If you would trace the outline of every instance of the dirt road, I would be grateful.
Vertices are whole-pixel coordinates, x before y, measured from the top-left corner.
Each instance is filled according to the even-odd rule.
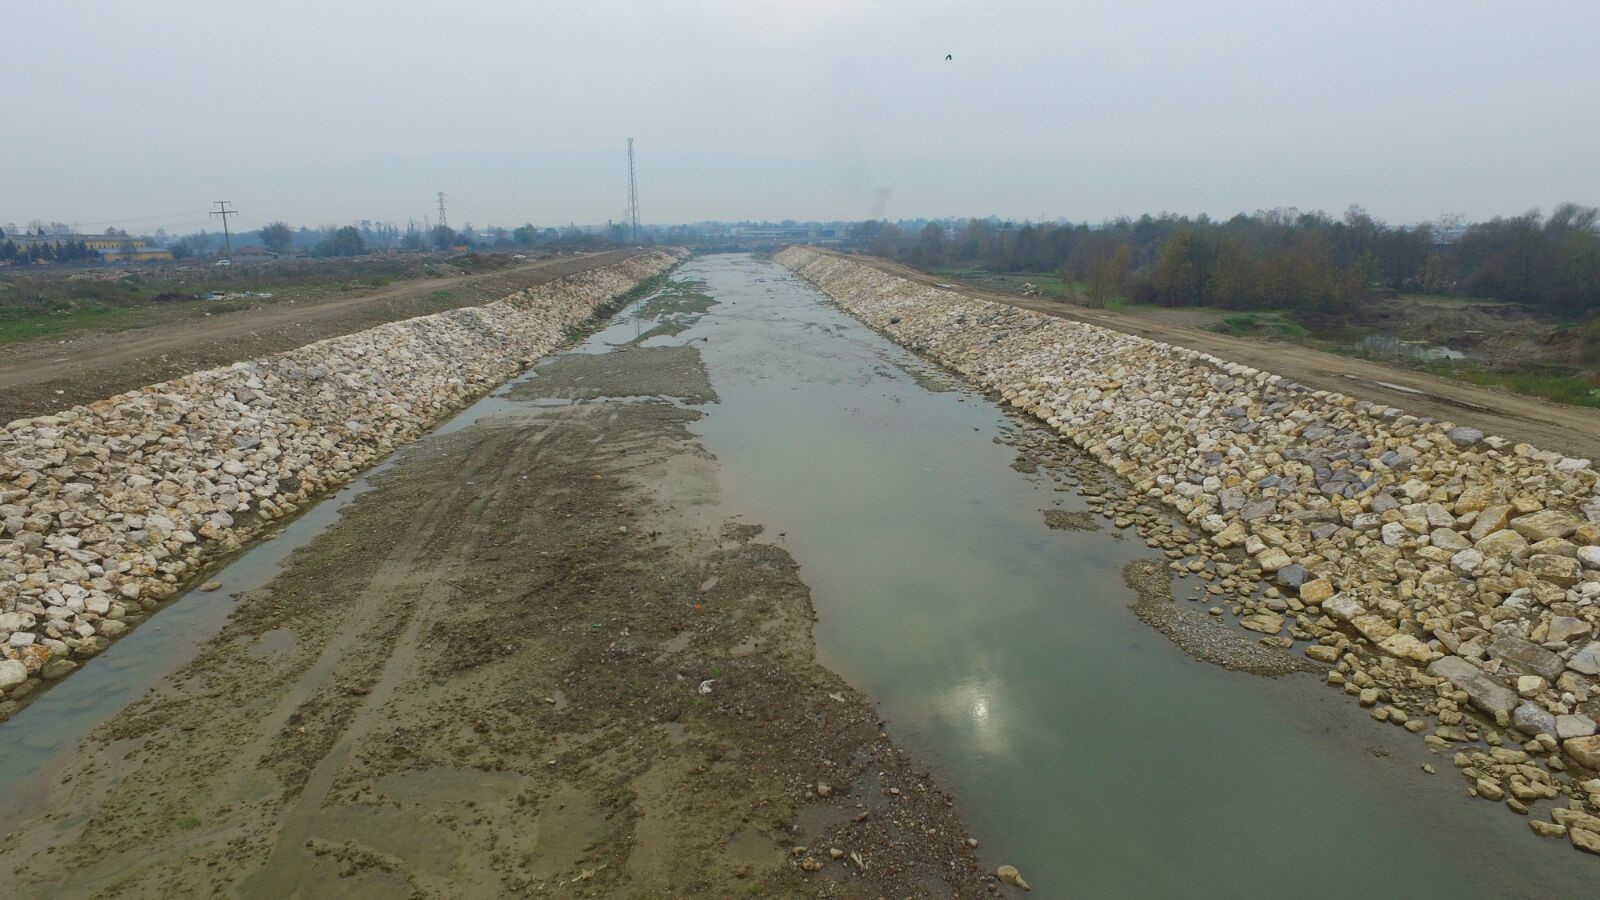
[[[721,509],[714,462],[687,429],[713,392],[695,348],[628,348],[556,360],[512,396],[541,402],[414,445],[334,527],[296,554],[273,584],[241,599],[232,621],[188,667],[96,732],[41,796],[1,797],[0,881],[10,896],[456,897],[461,896],[972,896],[996,889],[981,874],[947,797],[883,737],[871,705],[813,658],[810,595],[788,553]]]
[[[1304,384],[1394,406],[1409,412],[1473,426],[1545,449],[1600,461],[1600,411],[1551,403],[1543,400],[1449,380],[1419,372],[1301,347],[1228,336],[1150,317],[1114,311],[1083,308],[1058,301],[992,292],[961,284],[962,293],[1063,318],[1081,321],[1197,350],[1269,371]],[[881,259],[859,257],[883,270],[927,285],[949,284],[949,280]]]
[[[322,339],[366,329],[382,323],[487,302],[528,286],[621,261],[635,251],[610,252],[544,259],[488,273],[406,282],[317,303],[279,303],[156,328],[93,334],[60,343],[49,341],[6,345],[0,352],[0,424],[25,416],[45,414],[195,371],[298,347]]]

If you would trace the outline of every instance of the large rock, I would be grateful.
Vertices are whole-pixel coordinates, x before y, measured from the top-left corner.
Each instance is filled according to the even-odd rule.
[[[1285,620],[1283,616],[1269,612],[1262,612],[1243,617],[1240,621],[1241,626],[1250,630],[1269,635],[1276,635],[1281,631]]]
[[[1308,605],[1319,605],[1334,595],[1334,589],[1331,582],[1326,577],[1304,582],[1300,587],[1299,595],[1301,600]]]
[[[1555,736],[1557,725],[1556,716],[1531,701],[1523,701],[1513,712],[1512,723],[1515,727],[1527,734],[1534,735],[1542,733]]]
[[[1563,538],[1573,533],[1581,523],[1575,516],[1555,510],[1545,509],[1510,520],[1510,527],[1532,543],[1552,538]]]
[[[1494,677],[1484,672],[1470,662],[1457,656],[1444,656],[1432,662],[1428,667],[1428,672],[1438,677],[1446,678],[1467,694],[1473,705],[1492,714],[1509,713],[1517,707],[1520,701],[1514,691]]]
[[[1288,554],[1280,548],[1270,547],[1258,554],[1256,558],[1257,565],[1265,572],[1271,573],[1290,565],[1292,561]]]
[[[1534,554],[1527,559],[1528,570],[1538,579],[1563,587],[1569,587],[1577,583],[1582,575],[1579,562],[1574,558],[1551,554]]]
[[[1600,642],[1591,642],[1581,648],[1570,657],[1566,663],[1567,667],[1577,672],[1588,675],[1600,675]]]
[[[1278,569],[1275,575],[1275,579],[1279,585],[1297,590],[1305,581],[1308,574],[1306,569],[1301,564],[1291,564]]]
[[[1482,508],[1474,520],[1469,532],[1469,537],[1472,541],[1476,542],[1505,527],[1513,510],[1510,505],[1498,504]]]
[[[1554,653],[1528,641],[1501,633],[1493,639],[1486,650],[1490,655],[1519,670],[1539,675],[1553,681],[1561,672],[1565,665],[1564,661]]]
[[[1439,653],[1417,638],[1403,633],[1397,633],[1379,641],[1378,647],[1390,655],[1420,663],[1427,663],[1439,657]]]
[[[0,659],[0,691],[7,691],[21,684],[27,680],[29,673],[24,663],[11,659]]]
[[[1576,549],[1576,558],[1585,569],[1594,570],[1600,570],[1600,546],[1586,546]]]
[[[1596,722],[1588,716],[1580,714],[1569,714],[1556,716],[1556,729],[1555,736],[1562,740],[1592,736],[1596,733]]]
[[[1502,560],[1516,559],[1524,554],[1528,547],[1528,542],[1521,534],[1510,529],[1501,529],[1477,541],[1474,546],[1476,550],[1486,555]]]
[[[1569,739],[1561,745],[1569,756],[1589,769],[1600,770],[1600,736],[1589,736]]]
[[[1557,615],[1550,618],[1546,641],[1554,641],[1567,642],[1576,637],[1589,634],[1592,628],[1589,622],[1575,617]]]
[[[1337,594],[1321,602],[1321,607],[1323,611],[1334,618],[1349,623],[1366,612],[1365,607],[1354,599],[1344,594]]]
[[[1470,548],[1461,550],[1452,556],[1450,562],[1450,570],[1455,574],[1464,578],[1474,578],[1480,575],[1485,569],[1488,560],[1482,551]]]

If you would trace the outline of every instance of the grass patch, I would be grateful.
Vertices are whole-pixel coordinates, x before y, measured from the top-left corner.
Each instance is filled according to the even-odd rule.
[[[56,310],[21,309],[0,307],[0,344],[38,340],[60,340],[88,331],[121,331],[140,327],[150,322],[151,314],[147,309],[114,307],[96,304],[82,307]],[[199,301],[162,307],[163,318],[179,318],[198,310],[203,305]]]
[[[1024,295],[1030,284],[1042,298],[1070,301],[1083,294],[1086,289],[1084,284],[1064,281],[1057,272],[1026,272],[1004,273],[991,272],[975,267],[948,268],[928,269],[931,275],[971,282],[986,289],[1015,294]]]
[[[1212,326],[1211,330],[1223,334],[1235,336],[1266,335],[1289,339],[1304,339],[1310,337],[1310,332],[1300,324],[1275,313],[1246,312],[1226,315],[1221,321]]]
[[[1512,371],[1492,370],[1478,365],[1456,361],[1439,361],[1426,364],[1423,368],[1433,374],[1478,385],[1497,387],[1517,393],[1571,405],[1600,408],[1600,373],[1577,373],[1552,369],[1535,369]]]
[[[714,300],[704,292],[707,286],[703,281],[669,279],[657,295],[642,305],[639,311],[640,315],[655,318],[673,314],[702,314],[708,311]]]

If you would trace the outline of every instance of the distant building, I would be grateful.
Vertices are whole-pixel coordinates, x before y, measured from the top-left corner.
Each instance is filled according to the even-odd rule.
[[[169,261],[175,259],[170,249],[139,246],[137,247],[123,247],[97,248],[103,262],[116,263],[158,261]]]
[[[25,252],[30,248],[49,246],[58,248],[65,244],[81,243],[90,250],[97,252],[104,263],[122,263],[173,260],[173,254],[169,249],[150,247],[145,239],[122,235],[34,234],[24,233],[7,233],[6,240],[13,242],[19,251]]]
[[[25,233],[7,235],[20,249],[32,246],[50,245],[58,247],[65,243],[82,243],[89,249],[98,251],[111,250],[129,250],[146,248],[147,243],[144,239],[122,235],[89,235],[67,234],[42,235]]]

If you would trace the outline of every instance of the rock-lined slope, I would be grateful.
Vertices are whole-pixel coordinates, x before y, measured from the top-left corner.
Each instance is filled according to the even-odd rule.
[[[679,255],[658,251],[522,291],[490,304],[395,322],[261,358],[196,373],[52,415],[18,420],[0,429],[0,659],[1,719],[44,678],[60,677],[74,666],[72,659],[95,654],[217,555],[237,549],[254,531],[352,478],[356,473],[554,348],[568,330],[590,317],[596,308],[677,264]]]
[[[1376,708],[1374,716],[1419,732],[1435,726],[1428,740],[1438,749],[1462,745],[1456,759],[1477,795],[1519,808],[1566,793],[1572,808],[1555,810],[1556,823],[1536,823],[1561,832],[1572,824],[1575,845],[1600,848],[1600,781],[1560,778],[1569,768],[1600,769],[1600,686],[1600,497],[1592,464],[1340,394],[1310,389],[1253,368],[1183,348],[964,296],[897,277],[852,259],[791,247],[776,258],[874,328],[962,374],[1044,421],[1132,483],[1134,502],[1159,502],[1206,536],[1205,558],[1177,563],[1238,585],[1234,607],[1246,627],[1334,666],[1327,678]],[[1467,746],[1481,737],[1491,752]]]

